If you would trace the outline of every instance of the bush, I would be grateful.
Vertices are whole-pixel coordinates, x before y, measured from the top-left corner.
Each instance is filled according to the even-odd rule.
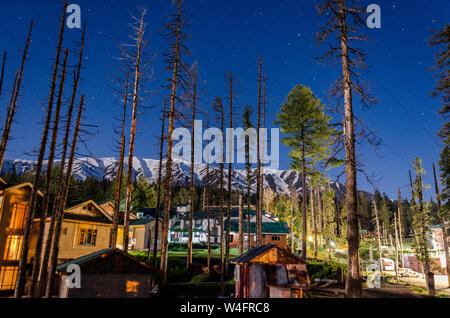
[[[207,273],[203,273],[196,275],[189,281],[193,283],[204,282],[208,281],[208,278]]]
[[[345,277],[346,265],[344,264],[332,262],[324,262],[316,261],[310,260],[312,261],[308,261],[307,269],[311,282],[314,282],[314,279],[318,278],[323,279],[334,279],[339,280],[339,268],[342,272]]]

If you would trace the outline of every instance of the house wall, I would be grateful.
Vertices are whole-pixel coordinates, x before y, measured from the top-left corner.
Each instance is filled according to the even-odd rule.
[[[287,248],[287,235],[285,234],[263,234],[262,239],[262,243],[263,245],[272,244],[280,246],[284,248]],[[230,232],[230,235],[233,235],[232,240],[230,243],[230,247],[233,248],[238,248],[239,246],[239,233],[237,232]],[[256,246],[255,235],[251,235],[251,245],[252,247]],[[246,248],[247,244],[247,239],[245,235],[244,237],[244,245]],[[277,236],[280,237],[280,240],[272,240],[273,236]]]
[[[14,253],[17,257],[13,259],[4,259],[6,246],[9,235],[13,236],[23,238],[26,213],[24,213],[23,226],[11,228],[11,221],[12,211],[17,203],[28,210],[27,208],[31,193],[31,188],[25,186],[17,189],[6,191],[0,196],[0,291],[5,290],[12,290],[15,283],[22,244],[18,244],[13,247]],[[29,254],[28,261],[31,259],[34,253],[30,252]]]
[[[71,298],[124,298],[133,297],[148,298],[153,297],[156,291],[152,286],[152,274],[107,274],[97,275],[85,274],[81,276],[81,288],[67,288],[67,279],[61,279],[61,290],[66,290],[66,297]]]
[[[63,220],[59,244],[58,261],[60,263],[64,261],[73,259],[101,250],[109,247],[109,244],[112,228],[111,224],[98,223],[74,220]],[[97,234],[95,242],[95,245],[88,246],[79,244],[81,229],[88,229],[97,230]],[[38,224],[37,219],[33,225],[33,234],[30,243],[30,251],[34,251],[36,246]],[[44,242],[46,242],[48,234],[48,230],[50,219],[47,219],[44,235]],[[30,253],[34,255],[34,252]]]

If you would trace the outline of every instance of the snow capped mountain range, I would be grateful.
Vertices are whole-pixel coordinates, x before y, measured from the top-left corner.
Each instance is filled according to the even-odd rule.
[[[99,180],[112,180],[115,176],[119,161],[115,158],[77,158],[74,163],[73,170],[74,177],[83,180],[89,177],[93,177]],[[301,173],[290,170],[276,170],[264,168],[264,188],[270,187],[275,193],[289,193],[289,186],[291,182],[299,194],[302,188]],[[158,172],[159,160],[133,157],[133,178],[143,175],[150,183],[156,183],[158,176]],[[173,185],[181,185],[188,186],[190,175],[190,163],[182,160],[174,160],[172,169]],[[36,162],[32,160],[16,159],[5,159],[2,170],[3,173],[8,173],[13,171],[20,175],[30,170],[34,169]],[[246,178],[247,175],[246,170],[232,170],[232,190],[246,189],[247,185]],[[194,171],[194,179],[196,184],[202,185],[206,179],[206,163],[195,164]],[[210,172],[213,185],[217,185],[219,178],[219,167],[210,165]],[[345,186],[333,181],[330,185],[340,195],[345,195]],[[225,188],[227,187],[228,175],[228,170],[225,168],[224,173]],[[256,193],[256,180],[253,178],[251,186],[251,191]],[[163,172],[162,176],[165,176],[165,160],[163,160]],[[256,173],[256,168],[251,170],[253,175]],[[44,161],[44,170],[47,163],[48,162]],[[58,164],[57,160],[54,164]]]

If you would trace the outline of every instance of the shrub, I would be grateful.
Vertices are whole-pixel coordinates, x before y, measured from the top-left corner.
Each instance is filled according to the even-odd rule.
[[[312,261],[308,261],[307,269],[311,282],[314,282],[314,278],[327,279],[334,279],[339,280],[339,268],[345,276],[346,269],[346,265],[344,264],[332,262],[326,262],[316,261],[310,260]]]

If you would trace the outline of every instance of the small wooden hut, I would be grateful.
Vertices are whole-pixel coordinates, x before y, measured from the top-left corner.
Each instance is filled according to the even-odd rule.
[[[303,298],[303,290],[310,288],[310,281],[307,272],[306,263],[298,257],[287,250],[277,245],[266,245],[258,246],[232,260],[235,265],[235,279],[236,297],[241,298]]]
[[[127,253],[117,248],[109,248],[96,252],[92,253],[57,266],[57,271],[60,276],[59,293],[59,298],[118,298],[131,297],[148,298],[154,296],[158,292],[158,288],[160,275],[160,270],[154,267],[148,265]],[[80,270],[80,288],[71,287],[73,281],[71,264],[78,265]]]

